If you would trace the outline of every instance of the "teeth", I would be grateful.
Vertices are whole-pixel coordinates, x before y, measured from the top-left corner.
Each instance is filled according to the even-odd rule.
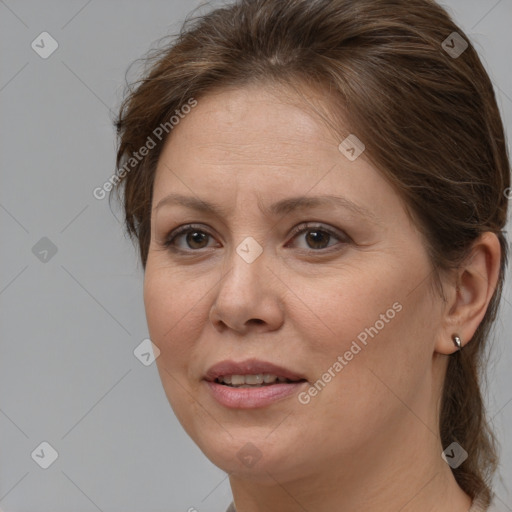
[[[245,376],[245,383],[248,384],[253,385],[258,384],[258,385],[263,383],[264,379],[263,374],[258,374],[256,375],[249,375]]]
[[[234,386],[241,385],[245,383],[245,379],[244,376],[240,375],[233,375],[231,378],[231,384]]]
[[[279,377],[275,375],[269,374],[255,374],[253,375],[230,375],[222,376],[218,377],[218,381],[225,384],[233,386],[258,386],[264,384],[271,384],[276,382],[290,382],[289,380],[283,377]]]

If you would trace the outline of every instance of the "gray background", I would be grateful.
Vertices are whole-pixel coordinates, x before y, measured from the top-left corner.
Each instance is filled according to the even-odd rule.
[[[0,292],[1,349],[0,366],[0,507],[5,511],[125,511],[186,511],[193,506],[200,512],[224,511],[231,498],[227,475],[208,461],[180,427],[165,397],[155,365],[145,367],[132,352],[148,336],[142,300],[142,274],[135,249],[122,233],[120,209],[110,210],[107,199],[95,200],[91,191],[102,184],[114,171],[115,142],[110,110],[115,111],[122,96],[126,67],[150,49],[159,37],[178,30],[184,18],[200,2],[177,0],[126,1],[116,0],[31,1],[0,0],[1,65],[0,70],[0,151],[1,173],[0,201],[1,245]],[[510,143],[512,120],[512,69],[510,65],[512,0],[454,0],[444,1],[481,56],[494,83]],[[510,435],[512,424],[512,352],[510,342],[512,299],[508,277],[489,374],[488,405],[502,445],[501,481],[496,480],[496,493],[512,511],[512,442]],[[42,59],[30,46],[41,32],[48,31],[60,45],[48,59]],[[59,453],[57,460],[44,471],[30,455],[45,440]],[[33,254],[45,248],[43,236],[52,241],[58,252]]]

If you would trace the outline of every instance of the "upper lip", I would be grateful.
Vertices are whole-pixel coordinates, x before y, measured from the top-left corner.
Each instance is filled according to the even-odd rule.
[[[212,382],[220,376],[237,375],[271,374],[291,380],[305,380],[304,376],[291,370],[275,364],[261,360],[255,359],[248,359],[243,361],[237,362],[230,360],[223,360],[210,367],[206,373],[204,379]]]

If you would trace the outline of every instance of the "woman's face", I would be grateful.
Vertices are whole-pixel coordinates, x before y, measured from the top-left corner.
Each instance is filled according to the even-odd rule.
[[[435,429],[433,392],[436,388],[434,345],[441,310],[429,291],[431,270],[420,234],[409,219],[397,194],[362,154],[337,148],[340,143],[316,115],[283,89],[280,97],[267,88],[255,86],[224,91],[204,97],[174,128],[162,152],[155,177],[151,226],[152,235],[144,280],[144,301],[151,340],[160,350],[157,365],[167,397],[182,426],[213,463],[229,473],[265,480],[269,472],[281,481],[355,462],[354,453],[369,460],[383,450],[393,450],[401,434]],[[268,383],[241,388],[213,382],[209,370],[219,362],[241,363],[253,359],[285,368],[297,383]],[[218,369],[228,375],[286,374],[281,370],[251,365]],[[176,229],[192,224],[188,232],[176,235]],[[185,197],[186,201],[171,200],[171,193]],[[214,204],[215,212],[199,207]],[[261,382],[261,376],[243,382]],[[230,383],[242,382],[237,376]]]

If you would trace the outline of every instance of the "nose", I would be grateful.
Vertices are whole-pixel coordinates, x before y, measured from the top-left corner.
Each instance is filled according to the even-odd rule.
[[[261,332],[279,329],[283,323],[284,309],[282,297],[285,287],[268,265],[268,259],[265,255],[265,251],[255,260],[248,263],[234,249],[228,269],[220,280],[210,312],[209,318],[215,328],[220,332],[232,330],[240,334],[247,334],[251,329]]]

